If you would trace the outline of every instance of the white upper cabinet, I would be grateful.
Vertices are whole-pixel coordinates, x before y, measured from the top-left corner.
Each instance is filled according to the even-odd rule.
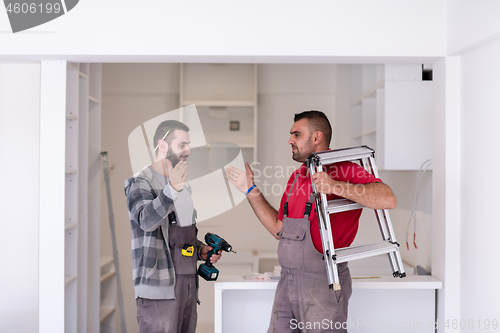
[[[351,106],[351,141],[355,145],[366,145],[376,150],[376,160],[380,169],[393,170],[418,170],[424,161],[432,158],[432,118],[433,100],[432,81],[422,81],[422,65],[352,65]]]

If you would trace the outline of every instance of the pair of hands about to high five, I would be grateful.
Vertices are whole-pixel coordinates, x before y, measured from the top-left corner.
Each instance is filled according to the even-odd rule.
[[[231,183],[240,191],[244,193],[252,186],[254,185],[254,174],[249,165],[247,161],[245,164],[246,172],[234,167],[230,166],[225,169],[225,173],[230,183]],[[320,173],[315,173],[312,177],[313,182],[315,187],[318,192],[327,194],[331,194],[336,185],[340,183],[332,178],[324,172],[318,172]]]
[[[171,185],[178,192],[182,190],[184,186],[188,176],[187,170],[188,166],[186,161],[181,161],[173,168],[171,161],[167,159],[163,159],[161,162],[165,177],[168,177]],[[225,169],[226,176],[231,183],[240,191],[244,193],[252,186],[254,185],[254,174],[247,161],[245,164],[246,172],[231,166]],[[338,182],[334,180],[324,172],[320,172],[313,175],[312,179],[317,191],[321,193],[329,194],[334,192],[332,190]]]

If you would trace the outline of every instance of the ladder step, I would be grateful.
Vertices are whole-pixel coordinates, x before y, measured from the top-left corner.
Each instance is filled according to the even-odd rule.
[[[366,146],[358,146],[360,147],[346,148],[326,151],[314,153],[320,160],[321,164],[326,165],[346,161],[351,161],[369,157],[373,156],[374,150]]]
[[[380,242],[343,248],[335,249],[335,253],[337,258],[335,263],[340,263],[365,258],[397,251],[399,246],[388,241]]]
[[[360,209],[364,208],[364,206],[348,199],[339,199],[335,200],[331,200],[329,201],[328,202],[327,210],[329,214],[336,213],[353,210]]]

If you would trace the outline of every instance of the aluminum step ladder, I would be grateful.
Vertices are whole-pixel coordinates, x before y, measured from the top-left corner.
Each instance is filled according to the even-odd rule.
[[[393,276],[402,278],[406,276],[399,249],[389,215],[388,210],[374,210],[382,236],[383,240],[379,242],[343,248],[335,249],[333,241],[329,214],[365,208],[360,204],[347,199],[327,200],[326,195],[317,192],[313,184],[313,194],[315,198],[316,211],[318,212],[318,222],[324,253],[325,262],[329,285],[330,290],[341,290],[337,268],[337,264],[353,260],[361,259],[387,253],[393,272]],[[361,166],[374,176],[378,178],[378,173],[374,158],[374,150],[366,146],[360,146],[358,147],[346,148],[313,153],[306,161],[306,165],[309,169],[312,183],[312,177],[315,173],[323,171],[323,167],[336,163],[346,161],[359,162]]]

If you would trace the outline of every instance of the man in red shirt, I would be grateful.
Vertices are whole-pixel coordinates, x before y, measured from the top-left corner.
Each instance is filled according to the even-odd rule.
[[[246,172],[230,167],[226,169],[227,179],[246,195],[256,215],[269,232],[279,241],[278,250],[278,258],[282,268],[280,280],[278,284],[268,333],[298,332],[304,330],[308,332],[347,332],[347,306],[352,291],[350,274],[346,263],[337,264],[341,289],[329,291],[325,265],[322,259],[322,248],[317,216],[313,202],[311,179],[304,163],[311,153],[328,150],[332,134],[331,125],[323,112],[313,110],[296,114],[291,130],[289,143],[292,149],[292,159],[303,164],[291,175],[281,201],[279,212],[270,205],[255,185],[251,168],[246,162]],[[343,162],[332,165],[324,172],[313,174],[313,182],[319,192],[327,194],[329,200],[341,197],[346,198],[373,209],[392,209],[396,207],[397,201],[390,187],[358,165],[350,162]],[[330,214],[332,233],[335,248],[348,247],[356,236],[361,209],[352,211]]]

